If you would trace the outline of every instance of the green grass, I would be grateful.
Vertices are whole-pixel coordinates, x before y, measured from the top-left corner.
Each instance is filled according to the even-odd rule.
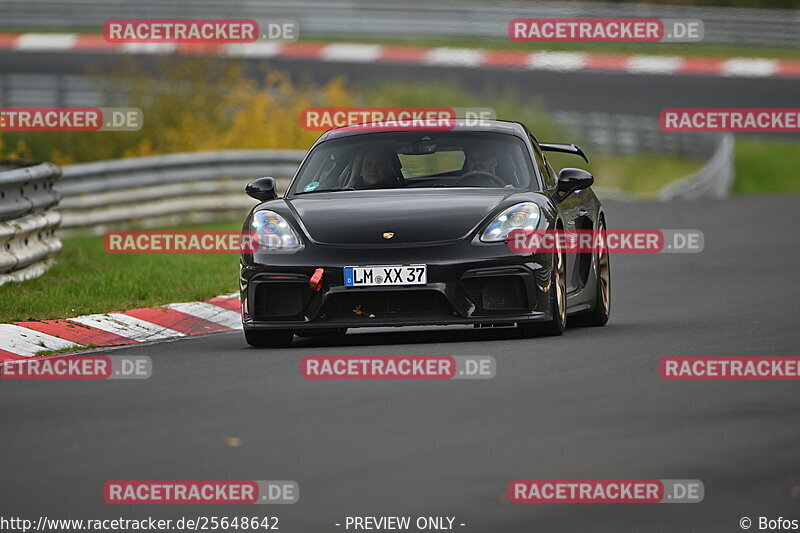
[[[89,344],[87,345],[79,345],[60,349],[56,350],[45,350],[39,351],[34,354],[37,356],[49,356],[60,355],[74,352],[79,351],[83,351],[98,348],[95,344]]]
[[[737,138],[735,145],[735,158],[736,178],[733,188],[733,194],[796,193],[800,192],[800,141],[780,140],[768,140],[749,138]]]
[[[59,318],[153,306],[182,301],[199,301],[223,294],[236,292],[238,285],[238,256],[234,254],[207,255],[131,255],[109,254],[104,251],[102,236],[75,236],[63,240],[64,246],[54,266],[40,278],[20,283],[8,283],[0,287],[0,323],[15,321]],[[241,222],[194,225],[191,229],[214,229],[241,230]]]
[[[590,163],[586,163],[578,157],[548,152],[547,157],[556,171],[566,167],[583,168],[594,174],[596,186],[620,189],[639,195],[653,194],[669,183],[689,175],[702,167],[704,161],[697,159],[689,159],[671,155],[654,154],[644,155],[614,156],[603,154],[590,154]]]
[[[547,154],[555,169],[571,166],[588,170],[594,174],[596,185],[617,188],[638,194],[654,193],[673,180],[689,175],[702,167],[705,161],[688,159],[667,155],[650,155],[615,157],[602,154],[590,157],[591,164],[587,164],[578,158],[560,154]],[[800,140],[775,140],[747,137],[737,137],[735,143],[735,178],[732,194],[772,194],[800,192]]]

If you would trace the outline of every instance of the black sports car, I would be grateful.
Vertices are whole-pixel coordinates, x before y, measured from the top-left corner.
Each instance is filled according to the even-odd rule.
[[[605,213],[591,187],[594,177],[584,170],[565,168],[557,176],[542,151],[568,152],[586,158],[576,145],[538,143],[523,124],[491,120],[476,126],[458,120],[452,128],[404,128],[390,124],[332,129],[321,136],[306,155],[282,199],[277,197],[274,178],[259,178],[247,185],[247,194],[261,201],[247,217],[243,230],[257,233],[259,246],[241,255],[240,283],[244,333],[250,346],[290,345],[294,335],[339,335],[354,327],[465,324],[483,327],[516,325],[522,336],[561,335],[567,323],[598,326],[607,323],[610,309],[610,274],[608,253],[514,253],[507,243],[512,230],[605,229]]]

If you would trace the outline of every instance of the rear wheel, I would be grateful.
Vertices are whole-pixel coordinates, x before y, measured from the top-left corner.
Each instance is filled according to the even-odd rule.
[[[250,346],[257,347],[287,347],[291,345],[294,334],[292,330],[249,330],[245,329],[244,332],[246,341]]]
[[[570,326],[576,326],[595,327],[605,325],[609,319],[611,302],[610,297],[611,286],[610,275],[610,263],[608,251],[605,241],[604,233],[601,233],[603,245],[597,253],[595,257],[596,263],[596,288],[597,286],[594,308],[590,311],[582,312],[569,318]],[[603,218],[598,225],[598,230],[604,232],[606,228]]]
[[[564,254],[559,248],[553,255],[553,267],[551,277],[551,286],[550,290],[552,317],[550,321],[544,322],[538,322],[522,323],[518,324],[518,328],[522,337],[549,336],[558,336],[564,333],[566,322],[566,268]]]

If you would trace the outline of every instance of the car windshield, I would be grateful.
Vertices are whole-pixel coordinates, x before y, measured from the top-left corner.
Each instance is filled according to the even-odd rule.
[[[292,188],[292,194],[304,194],[327,191],[409,188],[444,187],[530,188],[536,181],[526,146],[519,137],[498,133],[476,132],[394,132],[356,135],[324,142],[315,147],[304,164]]]

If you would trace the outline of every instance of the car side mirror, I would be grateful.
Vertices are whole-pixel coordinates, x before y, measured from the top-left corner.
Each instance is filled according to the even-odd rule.
[[[245,191],[248,196],[261,201],[267,201],[277,198],[276,185],[275,179],[271,177],[261,177],[249,182],[246,187]]]
[[[594,178],[592,174],[585,170],[576,168],[564,168],[559,172],[557,188],[563,198],[577,190],[582,190],[590,187],[594,182]]]

